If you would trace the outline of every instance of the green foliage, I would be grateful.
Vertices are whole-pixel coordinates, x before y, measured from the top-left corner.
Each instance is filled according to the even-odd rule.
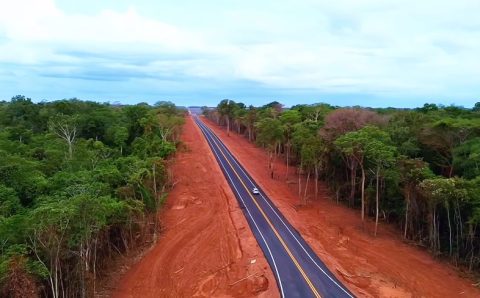
[[[9,270],[12,262],[16,261],[25,271],[31,274],[40,278],[48,278],[48,271],[42,263],[37,260],[33,260],[28,257],[29,253],[29,246],[22,244],[17,244],[8,247],[0,256],[0,287],[8,276]]]
[[[393,163],[394,161],[395,148],[390,145],[391,141],[388,134],[377,127],[373,126],[367,126],[357,131],[349,132],[337,139],[334,143],[344,154],[352,156],[356,158],[358,162],[363,163],[364,160],[371,163],[375,167],[378,165],[382,166]]]
[[[459,175],[468,179],[472,179],[480,175],[480,137],[476,137],[463,143],[456,147],[453,151],[453,165],[455,169],[455,172],[459,174]]]
[[[90,288],[91,268],[103,264],[100,260],[101,256],[124,251],[134,244],[134,233],[142,226],[141,221],[146,220],[144,212],[155,212],[164,200],[169,183],[164,161],[175,153],[177,140],[183,120],[183,112],[168,102],[159,103],[154,107],[143,104],[133,106],[117,107],[74,99],[35,104],[29,99],[22,96],[15,96],[10,103],[0,104],[0,288],[12,264],[39,279],[49,296],[60,286],[73,295],[80,291],[79,284]],[[92,258],[94,250],[99,258]]]
[[[275,151],[275,147],[282,141],[284,136],[282,126],[280,120],[271,118],[265,118],[257,123],[256,127],[258,132],[257,135],[257,142],[263,146],[270,148]]]
[[[14,189],[18,195],[23,206],[29,206],[35,197],[43,193],[46,186],[46,181],[45,176],[39,169],[39,163],[31,160],[25,159],[19,156],[7,156],[1,161],[4,161],[0,165],[0,182]]]
[[[472,109],[472,111],[477,112],[479,112],[480,110],[480,102],[476,102]]]
[[[417,110],[423,113],[426,113],[438,111],[438,109],[439,109],[437,105],[432,103],[425,103],[423,107],[422,108],[418,108]]]
[[[445,178],[440,177],[436,178],[426,179],[421,182],[419,186],[430,200],[430,204],[449,204],[450,201],[455,200],[463,200],[467,198],[468,194],[464,184],[465,182],[464,180],[457,178]]]
[[[272,158],[283,157],[289,166],[294,165],[301,167],[299,173],[308,179],[311,173],[315,173],[317,178],[325,181],[337,195],[338,201],[345,201],[355,208],[357,201],[365,202],[365,216],[384,214],[387,221],[392,222],[401,227],[404,237],[428,246],[434,253],[448,254],[457,262],[463,263],[476,270],[480,269],[480,181],[480,103],[476,103],[472,109],[452,105],[444,106],[426,103],[423,107],[413,110],[389,108],[385,109],[337,108],[326,104],[296,105],[288,109],[283,109],[281,103],[275,102],[259,107],[245,106],[225,99],[214,109],[204,109],[204,114],[221,125],[226,125],[226,114],[238,133],[246,135],[248,139],[266,148],[270,154],[270,165],[272,169]],[[301,195],[299,182],[299,195],[306,198],[306,193]]]
[[[4,217],[8,217],[17,213],[20,212],[23,208],[18,197],[17,196],[15,190],[6,186],[2,184],[0,184],[0,218]]]
[[[106,140],[112,144],[120,148],[121,152],[126,145],[129,135],[128,129],[127,128],[123,126],[119,126],[115,125],[116,126],[111,126],[107,129],[106,134]]]

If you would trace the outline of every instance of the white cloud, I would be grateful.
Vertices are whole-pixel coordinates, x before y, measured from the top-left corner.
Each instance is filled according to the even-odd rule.
[[[156,50],[181,52],[195,50],[200,44],[199,40],[194,36],[171,25],[140,16],[133,8],[120,12],[109,10],[102,11],[95,15],[68,15],[58,9],[53,0],[22,0],[5,2],[0,11],[0,30],[9,40],[2,53],[7,53],[7,58],[12,59],[12,52],[20,51],[20,57],[36,56],[40,61],[45,53],[38,55],[31,53],[37,51],[38,47],[53,50],[68,48],[86,50],[139,52]]]
[[[28,66],[39,75],[68,74],[84,77],[89,67],[97,67],[96,76],[112,74],[116,71],[134,75],[142,73],[165,76],[186,76],[219,81],[250,80],[271,88],[313,89],[322,92],[351,92],[382,95],[449,96],[461,95],[473,97],[480,90],[477,83],[480,76],[480,20],[477,16],[480,6],[479,1],[421,1],[339,0],[335,1],[299,0],[274,1],[261,3],[247,0],[236,3],[231,8],[204,1],[205,10],[182,10],[175,21],[166,22],[160,17],[147,16],[133,1],[131,8],[124,10],[104,9],[92,14],[72,14],[61,10],[53,0],[1,0],[0,34],[7,38],[0,45],[0,62]],[[11,72],[21,72],[21,68],[12,68]],[[195,20],[204,25],[195,27]]]
[[[318,4],[318,16],[320,26],[301,28],[307,31],[298,33],[303,37],[301,44],[287,42],[248,47],[240,57],[237,71],[244,77],[251,77],[278,87],[292,85],[301,88],[317,88],[321,90],[369,92],[370,93],[408,93],[414,90],[417,95],[424,96],[428,95],[437,96],[445,92],[452,92],[456,85],[468,83],[471,87],[476,86],[476,81],[480,74],[478,54],[480,50],[480,21],[476,18],[478,2],[466,1],[442,5],[435,1],[422,1],[420,5],[413,1],[406,1],[395,4],[389,1],[342,1]],[[344,25],[346,19],[351,22],[344,31],[335,29]],[[324,20],[331,19],[332,26],[325,26]],[[464,30],[458,28],[470,28]]]

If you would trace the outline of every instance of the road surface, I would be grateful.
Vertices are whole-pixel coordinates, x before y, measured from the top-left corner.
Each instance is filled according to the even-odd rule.
[[[197,116],[193,115],[195,121],[201,130],[214,154],[245,215],[259,245],[263,251],[273,271],[282,297],[354,297],[352,293],[334,276],[296,230],[292,227],[262,190],[235,158],[221,141]],[[255,187],[259,190],[259,194],[254,194],[250,191]]]

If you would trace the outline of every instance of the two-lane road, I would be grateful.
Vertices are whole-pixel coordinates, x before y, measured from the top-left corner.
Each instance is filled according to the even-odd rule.
[[[194,119],[204,135],[216,158],[243,211],[251,228],[271,267],[276,279],[282,297],[353,297],[353,295],[329,270],[301,236],[288,222],[272,202],[221,141],[195,114]],[[256,186],[260,194],[254,194],[250,191]]]

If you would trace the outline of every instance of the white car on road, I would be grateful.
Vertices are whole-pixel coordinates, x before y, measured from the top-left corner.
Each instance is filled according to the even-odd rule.
[[[255,187],[252,189],[252,193],[255,194],[259,194],[259,190]]]

